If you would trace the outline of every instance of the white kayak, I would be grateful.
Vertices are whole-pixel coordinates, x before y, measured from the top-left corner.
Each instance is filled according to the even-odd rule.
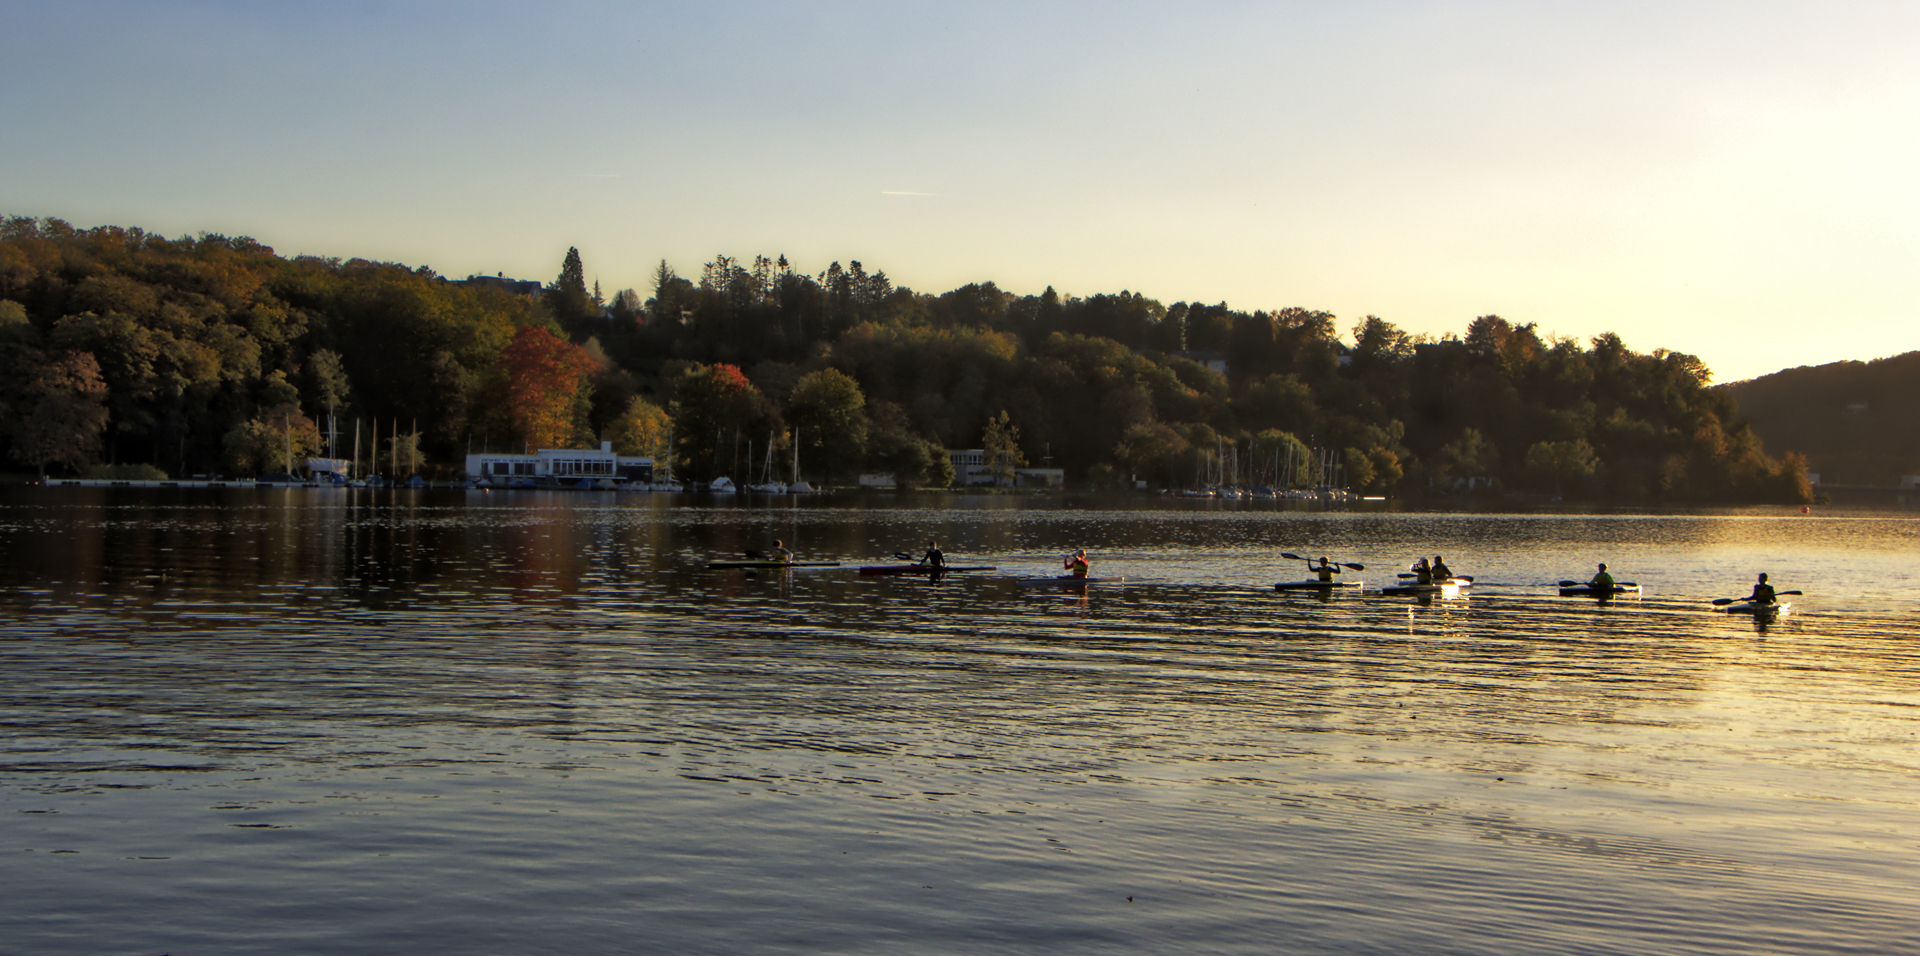
[[[1434,578],[1434,585],[1450,585],[1460,587],[1469,587],[1475,582],[1475,577],[1471,575],[1456,575],[1446,578]],[[1397,574],[1397,578],[1403,581],[1416,580],[1420,576],[1411,572],[1402,572]]]
[[[1462,589],[1471,585],[1471,580],[1451,579],[1447,581],[1430,584],[1407,584],[1383,587],[1378,593],[1386,596],[1425,595],[1439,595],[1445,597],[1454,597],[1459,595]]]
[[[1791,602],[1782,601],[1769,604],[1762,604],[1750,601],[1745,601],[1727,605],[1723,610],[1730,614],[1740,614],[1767,617],[1779,617],[1787,615],[1791,606]]]

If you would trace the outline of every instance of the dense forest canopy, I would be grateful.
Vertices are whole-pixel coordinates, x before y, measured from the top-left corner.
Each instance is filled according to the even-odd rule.
[[[807,275],[784,259],[715,257],[694,280],[659,262],[649,289],[603,294],[570,248],[555,279],[531,296],[490,277],[450,281],[427,269],[355,259],[283,258],[251,239],[211,235],[174,239],[116,226],[80,230],[56,219],[9,218],[0,224],[0,436],[14,462],[77,472],[102,462],[148,466],[176,474],[273,471],[324,447],[329,419],[366,430],[385,461],[418,454],[446,468],[469,450],[585,445],[609,439],[625,453],[667,455],[683,476],[739,475],[741,442],[784,455],[796,449],[809,478],[845,483],[863,470],[888,470],[910,485],[950,481],[944,448],[991,447],[997,468],[1047,462],[1078,482],[1314,484],[1332,475],[1359,491],[1450,495],[1490,490],[1638,500],[1748,501],[1805,499],[1804,462],[1771,458],[1696,357],[1661,350],[1635,354],[1611,333],[1578,343],[1491,315],[1474,319],[1459,338],[1417,338],[1372,315],[1343,332],[1335,315],[1299,307],[1249,312],[1197,302],[1162,303],[1133,293],[1015,295],[984,281],[936,295],[914,292],[856,261]]]

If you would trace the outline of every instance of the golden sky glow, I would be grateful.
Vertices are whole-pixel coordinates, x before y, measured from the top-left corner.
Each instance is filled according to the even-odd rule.
[[[551,280],[571,244],[606,290],[639,286],[660,258],[691,274],[716,253],[785,255],[808,271],[856,258],[923,292],[991,278],[1013,292],[1141,292],[1161,300],[1330,309],[1349,327],[1368,313],[1437,336],[1488,312],[1578,338],[1616,330],[1634,347],[1699,353],[1725,382],[1797,365],[1920,349],[1920,8],[1909,4],[919,4],[665,5],[8,4],[0,63],[0,212],[187,232],[249,234],[283,252],[393,259],[457,276],[481,272]]]

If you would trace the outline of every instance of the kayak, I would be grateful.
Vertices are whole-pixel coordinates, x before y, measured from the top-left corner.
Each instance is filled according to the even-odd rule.
[[[786,562],[763,560],[718,560],[709,562],[707,566],[710,569],[778,569],[812,567],[839,567],[841,562],[813,561],[802,561]]]
[[[1063,576],[1021,579],[1021,584],[1036,586],[1063,586],[1070,587],[1094,584],[1119,583],[1126,581],[1124,577],[1084,577],[1068,575]]]
[[[1640,585],[1630,582],[1616,584],[1610,588],[1596,588],[1589,585],[1563,586],[1559,588],[1559,596],[1572,596],[1595,597],[1603,598],[1623,594],[1639,594],[1643,590]]]
[[[1449,578],[1435,581],[1435,585],[1446,584],[1462,587],[1471,586],[1475,580],[1475,576],[1467,575],[1456,575]],[[1404,580],[1417,579],[1418,575],[1411,572],[1400,572],[1397,577]]]
[[[1326,582],[1313,580],[1308,581],[1279,582],[1274,585],[1275,591],[1325,591],[1344,588],[1360,588],[1364,585],[1362,581],[1338,581]]]
[[[1457,595],[1463,586],[1472,582],[1460,583],[1460,579],[1452,579],[1447,582],[1423,585],[1419,584],[1407,584],[1384,587],[1380,590],[1380,594],[1390,596],[1421,595],[1440,595],[1444,596]]]
[[[862,566],[857,569],[861,575],[934,575],[955,572],[988,571],[998,570],[993,566],[969,566],[949,565],[937,567],[918,564],[900,564],[894,565]]]
[[[1749,601],[1727,605],[1723,610],[1727,613],[1749,615],[1760,617],[1774,617],[1787,616],[1792,602],[1778,602],[1770,604],[1759,604]]]

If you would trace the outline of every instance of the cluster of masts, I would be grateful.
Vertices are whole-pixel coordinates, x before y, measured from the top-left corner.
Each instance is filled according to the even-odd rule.
[[[745,491],[770,494],[809,493],[816,489],[798,478],[798,434],[796,429],[790,474],[795,478],[791,484],[780,481],[775,472],[774,452],[775,436],[770,432],[758,482],[748,482]],[[714,479],[709,483],[708,490],[717,494],[731,494],[741,490],[729,477],[722,476]],[[753,441],[748,439],[746,445],[746,473],[751,474],[753,470]]]
[[[1211,451],[1202,450],[1196,469],[1194,486],[1169,493],[1182,497],[1243,498],[1280,498],[1304,500],[1349,500],[1360,497],[1347,489],[1345,466],[1326,449],[1306,449],[1292,441],[1285,442],[1269,455],[1255,455],[1250,448],[1244,462],[1237,443],[1216,438],[1216,448]]]

